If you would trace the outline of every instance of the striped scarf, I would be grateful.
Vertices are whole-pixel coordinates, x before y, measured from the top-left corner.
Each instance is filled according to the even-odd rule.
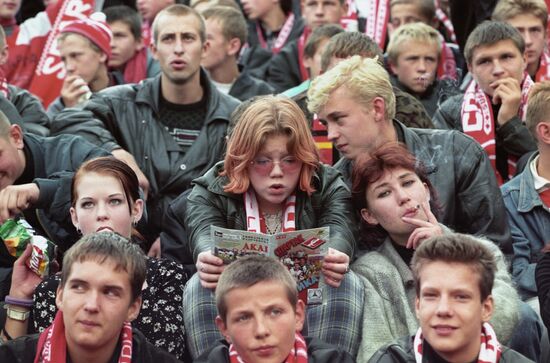
[[[296,332],[295,335],[295,343],[289,354],[283,363],[307,363],[308,361],[307,346],[304,338],[300,333]],[[232,344],[231,344],[229,348],[230,363],[254,363],[252,362],[245,362],[240,356]]]

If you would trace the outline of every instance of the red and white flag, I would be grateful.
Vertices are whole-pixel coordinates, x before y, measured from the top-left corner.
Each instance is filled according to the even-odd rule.
[[[7,42],[9,49],[9,57],[6,66],[6,77],[9,83],[27,89],[41,99],[46,108],[60,93],[65,75],[65,70],[57,49],[57,37],[61,29],[69,22],[88,18],[94,11],[95,0],[61,0],[56,3],[51,3],[45,11],[38,14],[34,17],[23,22],[18,29],[7,38]]]

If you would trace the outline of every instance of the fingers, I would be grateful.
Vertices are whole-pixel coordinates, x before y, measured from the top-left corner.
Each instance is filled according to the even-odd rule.
[[[200,282],[203,287],[210,289],[215,289],[220,276],[223,271],[225,267],[225,265],[219,266],[198,262],[197,266],[199,277]]]
[[[14,262],[14,266],[21,266],[25,265],[25,262],[31,257],[32,251],[32,246],[30,242],[28,242],[26,247],[25,249],[18,259]]]
[[[425,202],[421,203],[421,206],[424,212],[427,217],[428,221],[429,222],[433,224],[438,224],[437,218],[435,216],[432,212],[428,201],[423,201]]]
[[[324,258],[321,271],[325,279],[325,283],[335,288],[339,287],[346,273],[349,272],[349,256],[344,253],[332,248],[329,248]]]
[[[332,271],[323,269],[322,271],[325,281],[326,284],[332,287],[336,288],[340,286],[342,280],[343,280],[345,273],[339,273]]]
[[[337,264],[342,263],[348,265],[349,263],[349,256],[346,254],[333,248],[329,247],[326,256],[325,254],[323,265],[327,263],[333,263]]]

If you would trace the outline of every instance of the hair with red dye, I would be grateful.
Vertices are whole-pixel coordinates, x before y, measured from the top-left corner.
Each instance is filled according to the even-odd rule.
[[[230,135],[224,162],[224,170],[220,175],[226,175],[230,181],[224,187],[224,191],[237,194],[245,193],[250,185],[250,179],[248,175],[248,168],[268,138],[278,135],[288,136],[288,143],[287,148],[290,154],[295,157],[303,163],[300,174],[299,189],[310,195],[315,191],[311,181],[319,164],[319,155],[307,121],[304,114],[295,102],[285,96],[262,96],[249,103],[245,103],[241,106],[243,109],[236,110],[232,118],[239,118]]]
[[[423,164],[410,153],[403,144],[395,142],[383,145],[370,153],[366,153],[359,156],[355,161],[352,174],[352,199],[356,211],[360,212],[364,208],[368,208],[367,201],[367,190],[370,185],[380,179],[388,171],[398,168],[403,168],[414,172],[424,184],[425,183],[428,187],[431,199],[430,204],[433,214],[437,216],[438,209],[436,192],[427,176],[426,170]],[[362,236],[361,240],[371,244],[374,242],[382,242],[388,233],[379,225],[372,225],[368,223],[360,217],[362,228]]]

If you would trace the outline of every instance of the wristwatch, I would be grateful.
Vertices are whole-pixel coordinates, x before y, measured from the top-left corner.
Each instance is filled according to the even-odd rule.
[[[15,309],[13,309],[10,305],[6,304],[4,307],[7,311],[7,317],[14,320],[21,321],[25,321],[29,318],[30,312],[31,311],[22,311]]]

